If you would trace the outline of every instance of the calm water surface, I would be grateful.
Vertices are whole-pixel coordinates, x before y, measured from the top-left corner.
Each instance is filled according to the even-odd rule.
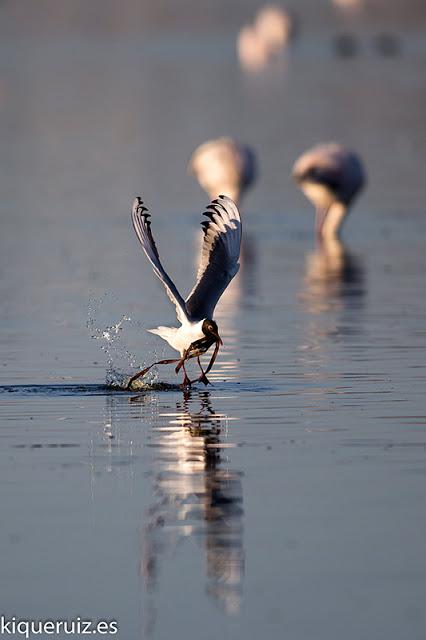
[[[148,34],[68,31],[53,34],[47,15],[30,34],[24,17],[6,4],[0,44],[1,178],[1,374],[0,379],[1,613],[26,618],[72,619],[77,616],[118,620],[121,638],[341,639],[425,638],[426,347],[424,138],[425,86],[421,78],[426,52],[418,33],[395,24],[404,42],[399,57],[383,58],[370,47],[376,24],[355,23],[361,47],[355,58],[341,60],[333,54],[332,37],[344,24],[329,12],[301,38],[282,65],[257,78],[242,73],[233,54],[233,36],[245,12],[224,30],[214,25],[192,38],[183,26]],[[153,229],[166,266],[184,293],[193,286],[198,223],[206,198],[184,170],[192,149],[207,137],[230,133],[256,146],[262,170],[258,184],[242,205],[249,255],[216,314],[224,344],[208,388],[127,393],[105,387],[106,370],[116,376],[171,353],[144,328],[174,322],[174,312],[143,255],[131,228],[129,212],[132,197],[141,191],[153,214]],[[370,188],[358,201],[345,229],[346,243],[314,247],[312,210],[287,178],[295,155],[311,144],[332,136],[357,147],[367,162]],[[163,366],[154,381],[176,382],[173,371]]]

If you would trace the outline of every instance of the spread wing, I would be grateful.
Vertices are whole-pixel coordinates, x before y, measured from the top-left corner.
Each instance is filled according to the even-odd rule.
[[[178,319],[181,323],[188,319],[185,303],[174,284],[162,266],[157,248],[152,235],[151,228],[150,215],[141,198],[137,197],[133,202],[132,213],[132,220],[134,228],[144,251],[152,266],[154,272],[164,285],[169,298],[175,306]]]
[[[196,284],[186,300],[186,308],[191,320],[199,320],[213,317],[213,312],[218,301],[232,279],[238,272],[242,228],[240,214],[236,205],[229,197],[221,195],[210,203],[205,214],[210,219],[201,223],[204,229],[204,237]]]

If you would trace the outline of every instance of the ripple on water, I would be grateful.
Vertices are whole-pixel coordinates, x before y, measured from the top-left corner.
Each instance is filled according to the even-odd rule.
[[[126,385],[110,384],[80,384],[28,385],[0,385],[0,395],[5,395],[12,394],[18,396],[47,396],[51,397],[64,396],[99,396],[119,394],[149,391],[176,391],[180,389],[179,385],[174,385],[163,382],[145,383],[141,382],[133,385],[131,389],[127,389]]]

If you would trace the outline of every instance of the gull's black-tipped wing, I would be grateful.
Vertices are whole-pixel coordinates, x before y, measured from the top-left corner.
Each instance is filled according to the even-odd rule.
[[[169,298],[175,306],[178,319],[181,322],[188,318],[185,302],[172,281],[162,266],[157,248],[152,235],[151,228],[150,215],[141,198],[137,197],[133,202],[132,213],[132,220],[134,228],[144,251],[152,266],[154,272],[164,285]]]
[[[191,320],[200,320],[206,318],[212,318],[215,307],[222,294],[238,271],[242,229],[240,214],[238,209],[233,200],[226,196],[220,196],[209,204],[204,214],[209,220],[201,223],[204,230],[204,237],[196,284],[186,300],[186,309]]]

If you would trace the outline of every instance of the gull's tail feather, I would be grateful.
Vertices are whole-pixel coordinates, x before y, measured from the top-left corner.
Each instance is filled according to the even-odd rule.
[[[147,331],[154,334],[159,336],[167,342],[172,346],[172,341],[174,341],[175,336],[178,329],[174,327],[159,326],[159,327],[152,329],[147,329]]]
[[[170,327],[160,326],[159,327],[151,329],[147,329],[148,332],[158,335],[161,337],[165,338],[167,336],[173,336],[178,330],[178,329],[174,327]]]

